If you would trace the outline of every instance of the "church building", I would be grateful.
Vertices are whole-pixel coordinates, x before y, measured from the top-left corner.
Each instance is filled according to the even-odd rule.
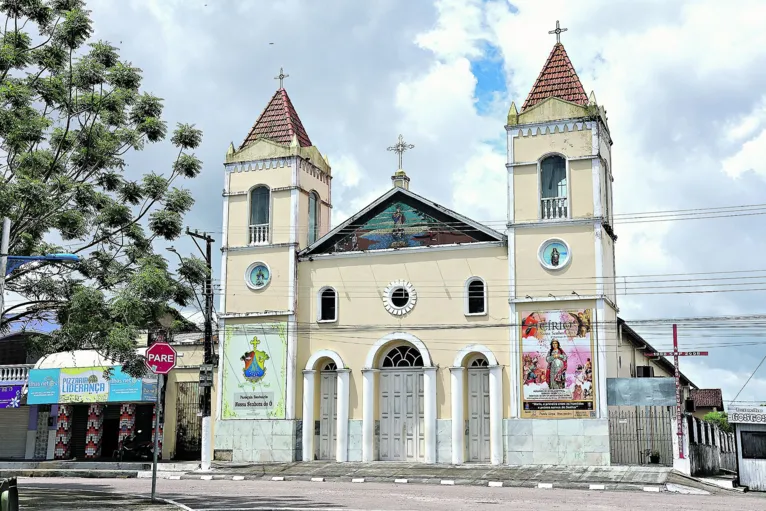
[[[229,146],[224,165],[221,332],[214,429],[214,460],[242,462],[334,460],[339,461],[406,461],[430,463],[555,464],[593,466],[610,464],[606,378],[618,375],[611,153],[612,143],[604,109],[583,87],[562,44],[557,41],[521,108],[512,103],[506,119],[508,163],[495,171],[507,173],[507,223],[504,231],[490,228],[429,199],[427,184],[401,169],[401,154],[410,147],[402,136],[392,149],[399,153],[400,168],[393,173],[391,189],[338,226],[331,228],[332,169],[304,126],[282,82],[241,144]]]

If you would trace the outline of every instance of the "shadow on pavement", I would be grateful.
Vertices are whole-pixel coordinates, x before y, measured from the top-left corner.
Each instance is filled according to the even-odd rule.
[[[114,509],[144,511],[175,509],[175,506],[164,504],[154,504],[148,499],[126,496],[107,492],[83,491],[72,484],[68,489],[56,488],[42,488],[27,485],[19,488],[20,508],[27,510],[110,510]]]

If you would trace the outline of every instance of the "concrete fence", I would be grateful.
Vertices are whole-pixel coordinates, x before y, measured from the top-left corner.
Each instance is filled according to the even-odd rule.
[[[712,423],[708,423],[692,416],[687,416],[690,469],[692,476],[702,476],[719,474],[722,469],[736,473],[736,446],[733,433],[725,433]]]

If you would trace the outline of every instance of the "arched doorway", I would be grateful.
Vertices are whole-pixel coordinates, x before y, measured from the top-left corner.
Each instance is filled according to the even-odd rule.
[[[380,442],[379,447],[380,461],[423,461],[425,450],[423,359],[418,349],[407,343],[389,349],[380,362],[379,408],[380,416]]]
[[[316,458],[320,460],[336,460],[337,421],[337,382],[338,376],[336,363],[330,360],[322,364],[320,372],[320,395],[319,418],[319,434]]]
[[[310,461],[315,459],[332,460],[340,462],[348,461],[349,382],[351,369],[346,368],[340,356],[332,350],[318,350],[309,359],[303,374],[302,461]],[[317,390],[317,379],[319,383]]]
[[[467,394],[468,408],[468,436],[467,461],[473,462],[486,463],[490,462],[490,401],[489,378],[489,365],[486,357],[482,353],[473,356],[467,365],[468,390]]]
[[[492,351],[484,345],[475,344],[467,346],[458,352],[450,369],[451,375],[452,456],[453,465],[466,462],[502,464],[504,458],[503,451],[502,424],[503,410],[502,369]]]

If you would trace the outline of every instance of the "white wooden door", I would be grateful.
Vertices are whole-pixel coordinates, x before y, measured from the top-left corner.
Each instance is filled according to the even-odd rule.
[[[321,379],[320,390],[320,420],[319,437],[317,458],[323,460],[332,460],[336,459],[336,439],[337,409],[337,373],[334,371],[322,371],[320,374]]]
[[[468,406],[469,410],[468,453],[468,460],[472,462],[490,462],[490,423],[489,400],[489,370],[485,368],[468,368]]]
[[[425,446],[423,417],[424,413],[423,386],[423,370],[410,370],[386,369],[380,372],[380,459],[388,461],[417,461],[422,460]]]

